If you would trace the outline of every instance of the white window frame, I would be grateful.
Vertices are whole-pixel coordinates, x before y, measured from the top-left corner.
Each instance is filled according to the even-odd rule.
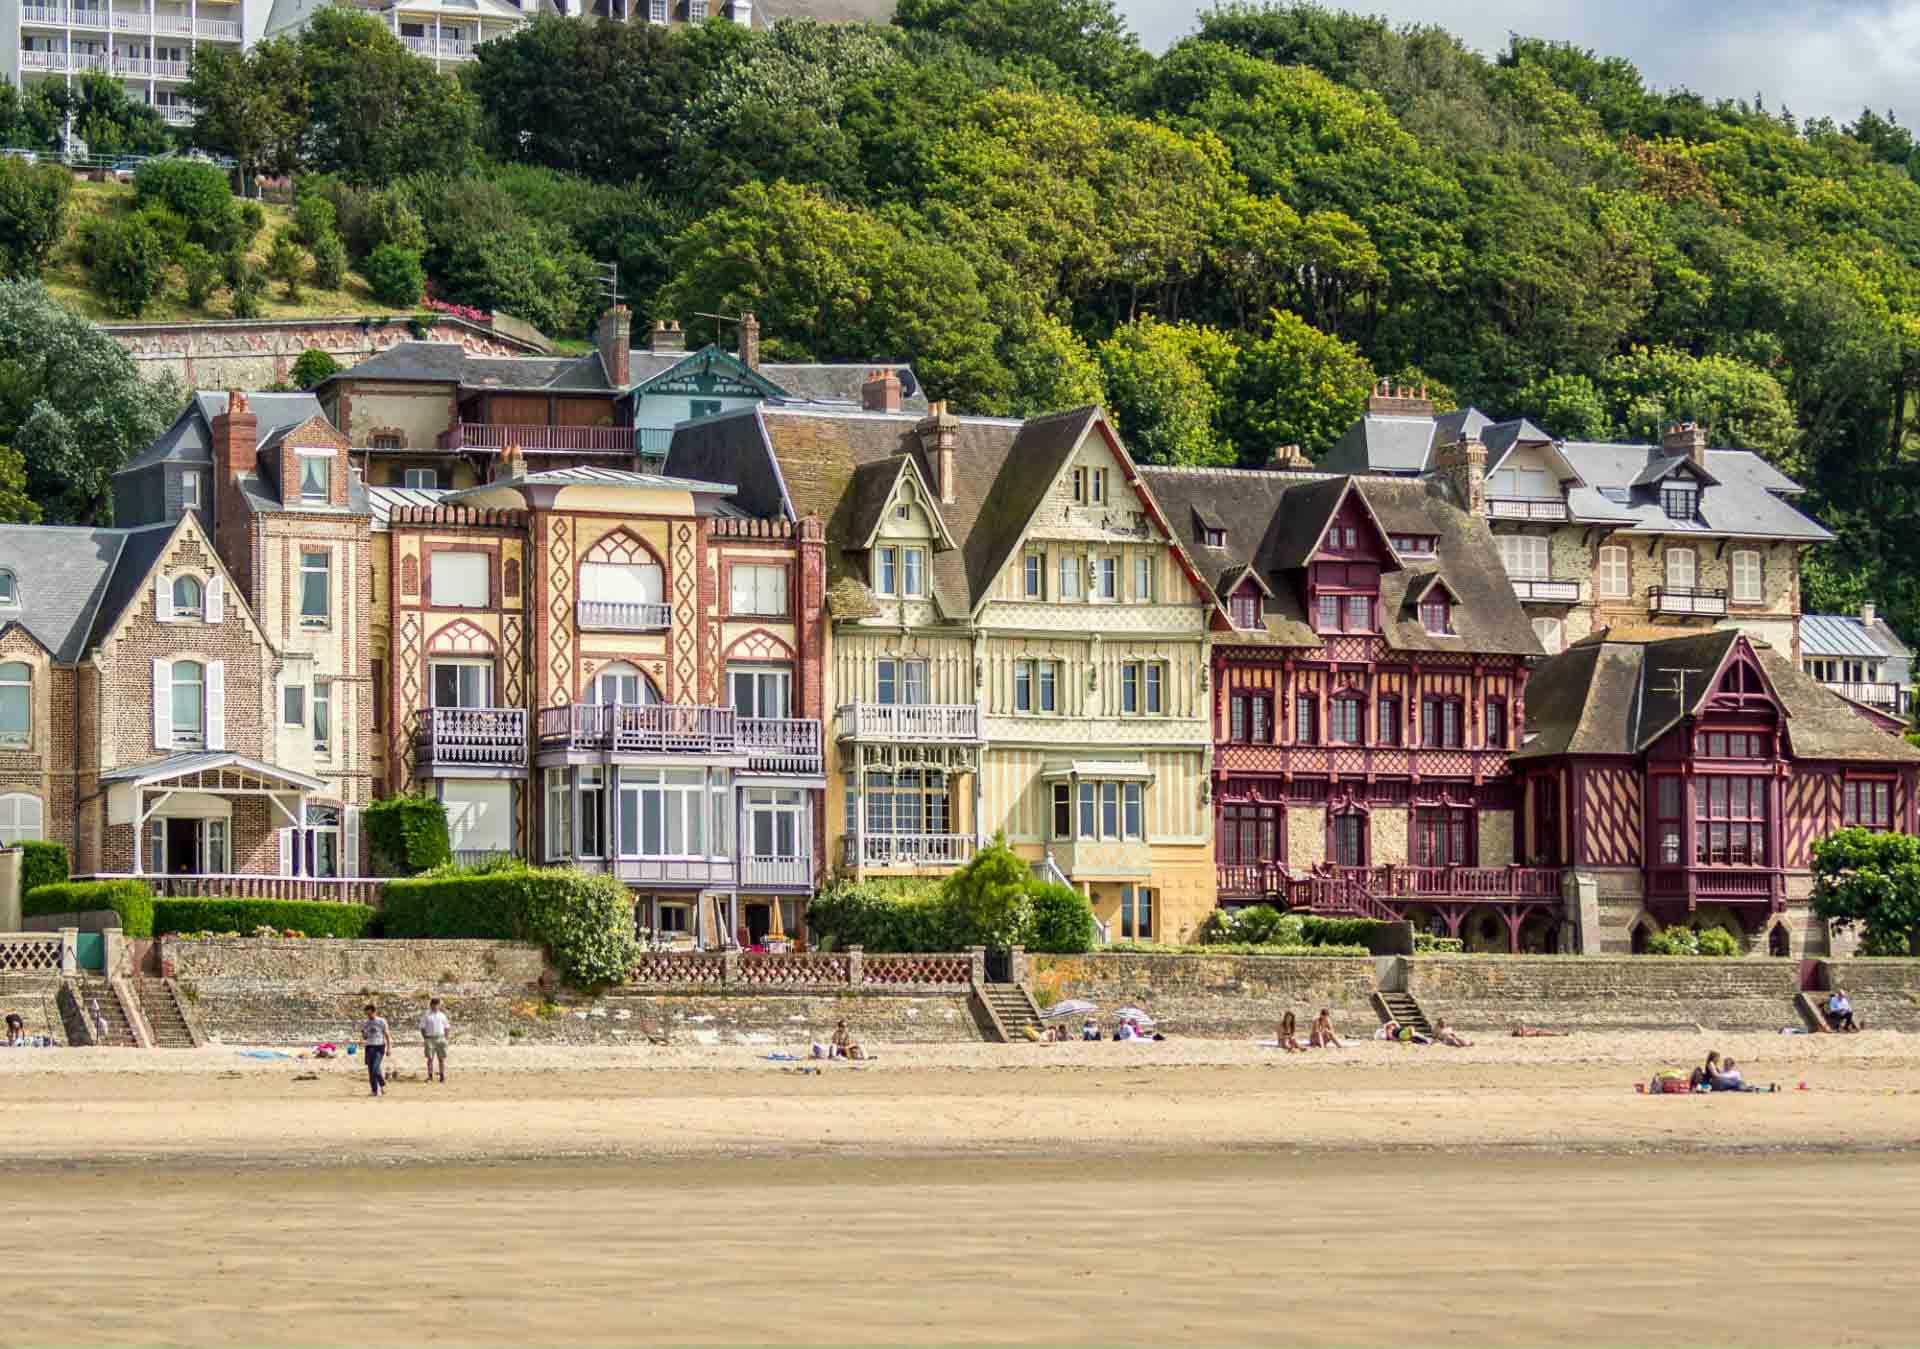
[[[1524,534],[1502,534],[1495,537],[1504,567],[1511,580],[1547,581],[1551,574],[1551,543],[1545,536]]]
[[[875,593],[884,596],[894,596],[898,593],[899,577],[899,551],[896,545],[884,545],[874,550],[872,583]]]
[[[1598,596],[1603,599],[1625,599],[1631,596],[1631,551],[1626,545],[1607,545],[1600,548],[1596,564]]]
[[[172,578],[170,585],[171,593],[171,614],[176,621],[184,619],[197,619],[203,616],[206,606],[206,585],[198,576],[188,573],[183,573]],[[191,603],[183,603],[182,585],[192,586]]]
[[[330,758],[333,747],[333,681],[328,679],[315,679],[312,686],[310,717],[313,733],[313,748],[316,755]]]
[[[1744,604],[1760,604],[1764,602],[1765,595],[1763,554],[1757,549],[1738,549],[1732,553],[1729,566],[1729,595],[1732,602]],[[1748,574],[1743,578],[1743,568]]]
[[[736,709],[738,716],[764,719],[785,719],[791,717],[792,701],[792,669],[786,665],[728,665],[726,671],[728,704]],[[751,692],[747,701],[753,710],[742,710],[741,687],[743,682]],[[768,698],[770,691],[775,699],[771,704]],[[777,711],[768,710],[770,706],[777,706]]]
[[[618,770],[614,847],[621,858],[713,859],[728,856],[731,831],[728,827],[732,792],[724,774],[711,778],[704,769],[623,767]],[[634,801],[631,834],[627,817],[629,797]],[[655,850],[648,851],[650,826],[654,833]]]
[[[922,547],[906,546],[901,551],[900,595],[908,598],[923,597],[927,592],[927,550]]]
[[[168,663],[168,706],[173,748],[178,749],[196,749],[205,747],[207,734],[208,662],[183,659]],[[187,705],[194,708],[199,723],[190,731],[183,731],[178,713],[183,708],[177,693],[185,686],[178,673],[180,668],[190,664],[197,668],[198,674],[195,685],[199,690],[199,697]]]
[[[1563,619],[1555,617],[1542,617],[1531,620],[1535,635],[1548,655],[1556,655],[1565,650]]]
[[[404,468],[402,475],[404,488],[419,490],[437,490],[439,486],[439,477],[437,468],[425,467]]]
[[[304,727],[307,723],[306,698],[306,685],[298,683],[289,683],[283,687],[282,710],[282,724],[289,727]]]
[[[0,746],[16,748],[28,746],[32,743],[34,716],[33,668],[27,662],[8,661],[0,663],[0,699],[17,698],[24,703],[24,727],[16,731],[0,730]]]
[[[44,837],[44,802],[37,794],[23,792],[0,794],[0,845],[13,845],[25,841],[37,841]]]
[[[664,571],[658,563],[648,562],[585,562],[580,567],[580,600],[590,603],[635,605],[664,603]],[[483,575],[481,606],[487,605],[491,581],[491,557],[486,554],[469,554],[486,558],[487,568]],[[447,554],[435,553],[436,558]]]
[[[730,569],[729,608],[733,614],[764,616],[784,616],[787,612],[788,587],[786,566],[778,563],[734,563]]]
[[[429,657],[427,691],[430,705],[434,707],[485,708],[493,705],[493,681],[495,668],[493,659],[481,657]],[[454,677],[455,699],[463,699],[466,695],[464,686],[471,682],[477,685],[481,701],[470,704],[464,701],[445,703],[439,702],[439,673],[443,668],[459,671]],[[468,679],[467,671],[473,671],[472,681]]]
[[[1059,562],[1059,598],[1064,601],[1069,600],[1079,600],[1083,598],[1083,584],[1082,559],[1077,555],[1062,556]]]
[[[331,568],[332,550],[312,549],[301,549],[299,556],[300,591],[299,595],[300,625],[305,628],[326,628],[330,626],[332,613]],[[307,606],[309,578],[317,574],[321,579],[322,610],[319,614],[310,613]],[[317,558],[322,560],[322,565],[315,567],[312,561]]]
[[[296,449],[296,489],[299,501],[303,504],[330,504],[331,492],[335,455],[333,451],[322,449]],[[309,492],[306,487],[307,469],[310,464],[318,464],[321,470],[322,491],[317,494]]]
[[[1698,559],[1696,551],[1692,547],[1676,546],[1666,548],[1663,560],[1665,588],[1675,590],[1696,588],[1698,584]],[[1676,566],[1683,560],[1685,566]]]
[[[1141,603],[1152,603],[1156,597],[1154,558],[1151,554],[1142,553],[1134,558],[1134,601]]]
[[[1095,598],[1101,602],[1113,602],[1119,598],[1120,578],[1118,557],[1109,555],[1096,558],[1094,566]]]
[[[633,664],[621,660],[601,668],[594,676],[591,685],[592,701],[598,705],[637,706],[657,705],[660,701],[657,689],[650,677]],[[632,699],[625,696],[630,686],[635,695]],[[607,696],[609,683],[612,683],[613,698]]]
[[[1025,598],[1044,600],[1046,596],[1046,563],[1044,553],[1028,553],[1023,556],[1022,571],[1022,593]]]
[[[799,789],[761,787],[744,790],[745,831],[740,850],[742,857],[765,861],[781,860],[794,861],[806,858],[809,852],[805,794]],[[760,839],[763,826],[770,836],[768,846],[763,849]],[[787,833],[789,846],[781,847],[783,827]]]
[[[19,606],[18,580],[16,574],[9,568],[0,568],[0,607],[13,608]]]
[[[201,483],[202,476],[197,470],[183,470],[181,477],[181,503],[183,508],[193,508],[197,509],[202,507]]]

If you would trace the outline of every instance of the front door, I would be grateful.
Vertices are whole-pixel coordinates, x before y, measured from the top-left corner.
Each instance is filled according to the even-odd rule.
[[[202,870],[200,863],[200,821],[188,818],[168,818],[164,821],[165,835],[165,869],[168,874],[199,874]]]
[[[763,943],[771,927],[769,906],[764,903],[750,903],[743,905],[749,945],[757,946]]]

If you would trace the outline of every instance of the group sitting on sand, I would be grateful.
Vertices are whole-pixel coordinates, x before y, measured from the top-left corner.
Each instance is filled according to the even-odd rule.
[[[1714,1092],[1779,1092],[1778,1084],[1772,1084],[1766,1087],[1747,1083],[1735,1060],[1731,1057],[1723,1058],[1716,1050],[1708,1054],[1702,1067],[1694,1069],[1690,1077],[1689,1085],[1695,1089]]]
[[[1390,1017],[1375,1033],[1375,1039],[1422,1045],[1437,1043],[1460,1048],[1472,1047],[1473,1042],[1460,1034],[1442,1017],[1435,1022],[1431,1036],[1424,1034],[1412,1026],[1403,1024]]]
[[[1345,1047],[1335,1032],[1328,1008],[1323,1007],[1311,1025],[1307,1045],[1300,1044],[1297,1033],[1297,1019],[1290,1009],[1283,1015],[1276,1032],[1276,1046],[1287,1052],[1304,1052],[1308,1049],[1339,1048]]]

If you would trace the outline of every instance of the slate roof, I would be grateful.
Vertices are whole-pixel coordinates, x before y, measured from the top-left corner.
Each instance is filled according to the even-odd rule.
[[[1871,659],[1897,658],[1912,655],[1911,650],[1880,620],[1868,626],[1859,616],[1803,614],[1800,620],[1800,649],[1803,657],[1859,657]]]
[[[1272,595],[1264,604],[1262,631],[1217,633],[1218,640],[1319,648],[1323,641],[1311,628],[1299,572],[1351,485],[1387,533],[1434,535],[1437,547],[1433,559],[1389,559],[1381,578],[1380,601],[1383,637],[1394,649],[1465,651],[1532,656],[1542,652],[1526,614],[1515,597],[1486,524],[1446,502],[1416,479],[1273,471],[1142,466],[1141,476],[1173,525],[1176,537],[1209,575],[1251,564],[1270,583]],[[1454,636],[1427,634],[1421,626],[1414,597],[1439,575],[1458,599]],[[1208,548],[1193,526],[1195,508],[1202,503],[1226,523],[1227,547]]]
[[[96,612],[109,587],[117,563],[132,531],[68,527],[0,525],[0,563],[15,574],[18,607],[0,607],[0,624],[18,622],[52,653],[57,663],[72,664],[83,655]],[[152,529],[165,537],[165,526]]]
[[[437,505],[453,489],[428,489],[382,486],[371,486],[366,488],[371,518],[371,528],[377,532],[389,530],[394,509],[409,507],[429,507]]]
[[[1527,735],[1515,758],[1536,759],[1567,755],[1640,755],[1685,715],[1697,711],[1712,690],[1712,678],[1738,643],[1748,645],[1787,715],[1786,732],[1791,754],[1801,759],[1920,763],[1920,750],[1887,733],[1766,645],[1752,643],[1737,630],[1727,629],[1662,639],[1625,641],[1594,637],[1538,664],[1527,683]],[[1676,670],[1701,672],[1686,676],[1684,706]]]
[[[166,462],[211,465],[211,420],[225,412],[229,395],[224,391],[197,391],[185,409],[157,439],[116,472],[116,476]],[[318,400],[312,393],[248,393],[248,403],[257,420],[258,432],[263,441],[270,435],[280,434],[314,416],[323,415]]]
[[[1488,450],[1490,465],[1519,442],[1550,442],[1552,437],[1524,418],[1497,423],[1475,407],[1435,415],[1382,414],[1368,413],[1355,423],[1321,459],[1319,467],[1330,472],[1418,475],[1430,469],[1433,450],[1467,435],[1478,438]]]

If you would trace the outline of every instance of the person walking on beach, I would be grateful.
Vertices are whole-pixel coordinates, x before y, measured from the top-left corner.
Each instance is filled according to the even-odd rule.
[[[375,1004],[369,1003],[364,1006],[365,1019],[361,1028],[362,1041],[371,1093],[377,1097],[385,1091],[384,1061],[390,1041],[390,1028],[387,1020],[379,1015]]]
[[[429,1010],[420,1018],[419,1027],[425,1050],[427,1081],[433,1082],[435,1063],[439,1066],[439,1082],[444,1084],[446,1080],[446,1066],[447,1046],[450,1033],[450,1019],[442,1009],[441,999],[435,997],[430,999]]]

